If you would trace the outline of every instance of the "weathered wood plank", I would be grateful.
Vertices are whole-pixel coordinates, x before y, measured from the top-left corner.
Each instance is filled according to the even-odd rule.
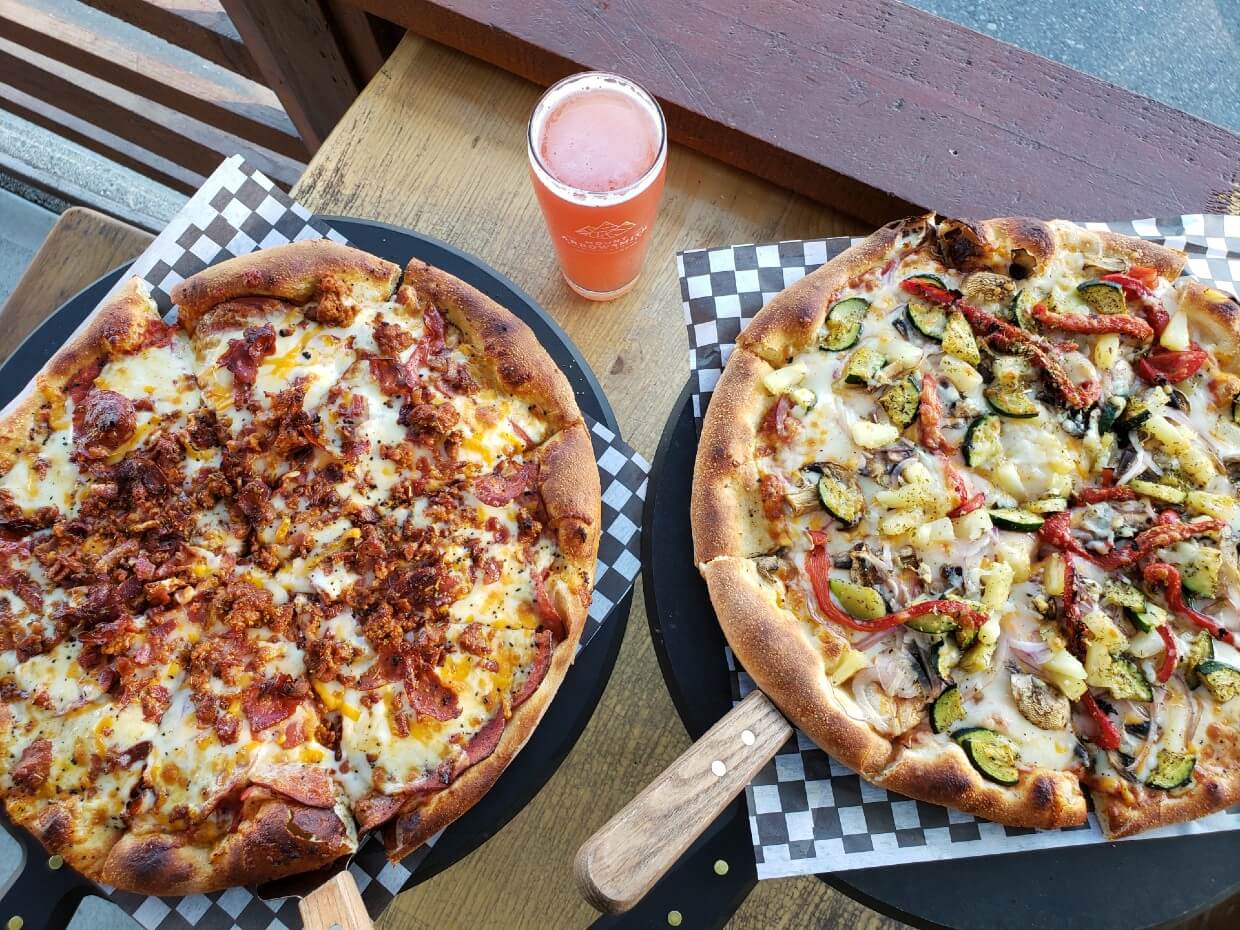
[[[249,52],[216,0],[82,0],[89,6],[130,23],[177,46],[249,79],[262,82],[262,78]]]
[[[140,146],[202,175],[209,174],[224,157],[241,152],[273,180],[285,185],[291,184],[301,173],[302,163],[257,147],[237,137],[196,121],[174,110],[92,77],[59,62],[23,48],[5,39],[0,39],[0,81],[42,101],[55,101],[56,107],[95,125],[115,127]]]
[[[543,84],[585,67],[617,70],[641,82],[665,103],[674,139],[871,221],[888,219],[916,204],[961,216],[1030,215],[1099,219],[1221,210],[1240,192],[1240,138],[1217,126],[892,0],[841,0],[827,5],[794,0],[636,0],[611,4],[585,0],[535,0],[517,5],[496,0],[358,0],[365,9]]]
[[[223,6],[251,52],[267,84],[277,96],[311,155],[316,151],[364,86],[351,71],[340,37],[317,0],[222,0]]]
[[[123,222],[83,207],[71,207],[61,215],[0,311],[0,361],[5,360],[27,335],[57,309],[61,303],[111,269],[136,257],[152,240],[152,235]]]
[[[0,83],[0,108],[50,130],[65,138],[91,149],[166,186],[184,193],[190,193],[203,183],[204,176],[183,168],[177,164],[143,149],[130,139],[119,137],[86,120],[81,119],[47,103],[6,85]]]
[[[0,26],[6,39],[157,102],[291,158],[304,158],[307,151],[272,91],[252,81],[221,71],[209,75],[205,68],[190,69],[171,59],[143,54],[110,35],[95,32],[81,22],[46,11],[22,0],[0,0]]]

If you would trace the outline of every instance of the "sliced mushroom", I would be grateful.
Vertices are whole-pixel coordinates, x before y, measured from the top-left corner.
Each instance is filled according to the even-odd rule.
[[[1070,720],[1071,707],[1068,699],[1055,688],[1040,678],[1030,674],[1012,674],[1010,681],[1011,692],[1020,713],[1031,723],[1043,730],[1057,730],[1066,728]]]
[[[807,486],[793,489],[786,493],[785,498],[791,509],[794,516],[800,516],[817,509],[821,509],[822,505],[816,483]]]
[[[979,271],[966,276],[962,286],[964,300],[969,304],[981,306],[998,304],[1007,307],[1015,293],[1015,282],[1006,276],[987,271]]]
[[[753,559],[757,570],[762,577],[769,581],[775,581],[780,567],[780,560],[778,556],[770,554],[755,556]]]

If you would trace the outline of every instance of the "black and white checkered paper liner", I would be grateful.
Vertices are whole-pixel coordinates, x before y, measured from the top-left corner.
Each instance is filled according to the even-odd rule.
[[[171,291],[178,283],[211,265],[242,254],[299,240],[327,238],[345,244],[349,240],[295,201],[239,155],[224,161],[135,262],[116,287],[135,274],[146,282],[163,313],[172,310]],[[578,649],[584,648],[608,618],[614,606],[630,591],[640,570],[640,526],[650,464],[607,426],[586,417],[600,476],[602,493],[602,526],[593,598]],[[104,893],[147,930],[297,930],[302,926],[295,899],[263,900],[245,888],[179,898],[133,895],[104,886]],[[388,861],[379,840],[372,836],[365,841],[350,866],[371,916],[376,918],[408,881],[438,836],[397,864]]]
[[[1087,826],[1051,831],[1010,828],[937,805],[916,801],[874,786],[834,760],[799,731],[745,789],[759,879],[1106,842],[1091,810]],[[689,345],[689,367],[695,383],[692,398],[697,426],[740,332],[771,297],[862,239],[834,238],[687,250],[676,257]],[[1088,228],[1139,236],[1188,253],[1186,273],[1234,294],[1240,281],[1240,216],[1189,215],[1170,219],[1081,224]],[[1192,823],[1166,827],[1130,838],[1134,840],[1240,829],[1240,805]],[[728,650],[725,658],[733,674],[733,698],[738,701],[755,686]]]

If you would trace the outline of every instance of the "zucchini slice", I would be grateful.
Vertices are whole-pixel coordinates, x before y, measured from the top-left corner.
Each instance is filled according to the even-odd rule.
[[[841,579],[831,579],[829,583],[831,593],[839,601],[840,605],[850,616],[862,620],[874,620],[888,613],[886,604],[879,591],[872,587],[865,586]]]
[[[1033,533],[1041,529],[1045,521],[1044,517],[1026,510],[1018,508],[990,508],[988,512],[993,523],[1000,528],[1015,531]]]
[[[1100,413],[1098,427],[1100,433],[1108,432],[1123,415],[1128,402],[1127,398],[1121,395],[1110,395],[1100,405]]]
[[[1010,418],[1027,419],[1036,417],[1040,411],[1040,407],[1027,395],[1020,390],[1012,389],[999,385],[990,385],[984,389],[983,394],[988,403],[997,413]]]
[[[944,681],[951,682],[952,672],[961,658],[961,653],[958,646],[944,638],[935,641],[931,647],[930,656],[933,668]]]
[[[1232,421],[1240,425],[1240,393],[1238,393],[1233,397],[1232,410]]]
[[[1033,308],[1039,302],[1031,290],[1026,289],[1017,293],[1012,300],[1010,310],[1012,318],[1020,328],[1030,331],[1035,330],[1036,322],[1032,315]]]
[[[974,420],[967,430],[963,447],[963,455],[966,463],[971,467],[984,467],[995,463],[1003,456],[1003,448],[1000,440],[1002,427],[1000,419],[995,415],[985,414]]]
[[[945,290],[949,290],[946,284],[938,275],[931,273],[920,273],[911,276],[905,280],[912,281],[922,281]]]
[[[1144,424],[1155,410],[1160,410],[1166,406],[1168,395],[1160,389],[1156,388],[1142,393],[1139,397],[1129,399],[1120,422],[1121,426],[1127,429],[1134,429]]]
[[[1186,681],[1190,688],[1197,688],[1202,683],[1197,670],[1202,664],[1214,660],[1213,638],[1208,631],[1203,629],[1199,631],[1193,639],[1189,648],[1182,658]]]
[[[852,347],[859,340],[863,322],[869,311],[870,302],[860,297],[852,297],[841,300],[834,304],[828,312],[824,336],[820,342],[820,348],[829,351],[841,351]]]
[[[944,634],[957,629],[958,625],[955,619],[949,616],[933,614],[926,614],[906,621],[905,626],[916,631],[931,634]]]
[[[960,311],[954,310],[948,314],[945,322],[941,340],[944,352],[973,365],[980,364],[980,352],[968,321]]]
[[[1177,752],[1164,748],[1159,749],[1155,770],[1147,777],[1145,784],[1149,787],[1164,790],[1169,790],[1185,786],[1190,782],[1195,765],[1195,754]]]
[[[865,502],[863,494],[855,476],[849,471],[840,466],[827,463],[822,466],[822,474],[818,482],[818,495],[825,509],[844,526],[850,528],[857,525],[865,511]]]
[[[855,350],[844,367],[843,376],[846,383],[860,385],[868,385],[886,364],[886,360],[882,354],[873,349],[864,346]]]
[[[1211,658],[1195,667],[1196,674],[1218,702],[1225,703],[1240,695],[1240,670]]]
[[[1213,598],[1217,595],[1222,559],[1221,551],[1213,546],[1197,545],[1193,557],[1179,566],[1183,589],[1193,595],[1209,598]]]
[[[1145,702],[1153,701],[1152,685],[1145,677],[1140,668],[1132,659],[1122,655],[1112,657],[1111,663],[1106,670],[1103,686],[1117,699],[1124,699]]]
[[[925,337],[937,342],[942,340],[947,323],[947,314],[941,307],[919,299],[915,297],[910,297],[906,309],[906,314],[913,327]]]
[[[891,385],[880,395],[879,402],[892,422],[902,429],[908,427],[917,418],[920,404],[920,388],[915,379],[910,375]]]
[[[972,765],[987,779],[1003,785],[1014,785],[1019,779],[1019,772],[1016,764],[1019,758],[1017,747],[1009,738],[992,730],[978,727],[959,731],[953,736],[961,746]]]
[[[1098,280],[1091,280],[1079,284],[1076,289],[1078,294],[1087,305],[1097,313],[1109,315],[1120,314],[1126,312],[1126,301],[1123,289],[1120,285],[1114,282]]]
[[[952,685],[943,691],[936,700],[931,703],[929,716],[932,729],[934,733],[942,733],[946,731],[954,724],[964,719],[966,715],[962,697],[956,686]]]

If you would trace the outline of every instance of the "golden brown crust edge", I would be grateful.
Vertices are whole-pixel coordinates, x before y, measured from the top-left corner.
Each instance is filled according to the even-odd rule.
[[[776,546],[767,529],[767,522],[762,512],[758,487],[759,478],[753,455],[759,425],[764,415],[768,400],[761,383],[762,377],[773,369],[765,361],[741,348],[736,348],[712,396],[698,445],[691,492],[690,509],[695,561],[699,566],[721,556],[745,557],[771,551]]]
[[[578,422],[557,434],[540,447],[538,457],[540,494],[561,552],[566,560],[579,570],[585,571],[591,579],[598,550],[601,521],[601,490],[599,474],[587,428]]]
[[[252,885],[324,867],[356,849],[356,835],[334,810],[309,806],[279,797],[261,802],[237,827],[210,846],[189,845],[178,833],[126,834],[112,849],[97,876],[99,880],[132,892],[167,896],[199,893],[239,885]]]
[[[723,557],[701,567],[725,637],[742,665],[759,687],[811,740],[864,777],[872,778],[883,770],[892,753],[892,744],[867,724],[850,716],[845,701],[830,683],[827,669],[828,651],[847,649],[842,640],[816,644],[804,631],[804,625],[794,614],[778,606],[772,589],[763,583],[752,560]]]
[[[1018,783],[1009,787],[986,780],[970,763],[961,748],[955,742],[914,737],[910,744],[899,748],[888,768],[873,780],[882,787],[916,799],[944,805],[1006,825],[1046,829],[1083,824],[1087,816],[1086,802],[1077,777],[1073,772],[1037,768],[1022,771]]]
[[[191,335],[203,314],[218,304],[240,297],[272,297],[300,304],[314,299],[326,277],[350,288],[354,295],[386,301],[392,294],[401,274],[399,266],[363,251],[324,239],[302,241],[253,252],[212,265],[177,285],[170,296],[178,307],[178,322]]]
[[[412,286],[419,301],[428,300],[480,351],[482,360],[490,365],[498,385],[508,392],[539,408],[555,432],[580,420],[581,414],[567,379],[528,326],[509,311],[475,288],[451,274],[415,258],[405,268],[404,283]]]
[[[1207,347],[1213,350],[1223,370],[1235,373],[1240,365],[1240,303],[1235,296],[1192,279],[1185,278],[1176,283],[1179,310],[1186,314],[1194,325],[1210,335],[1210,343]]]

